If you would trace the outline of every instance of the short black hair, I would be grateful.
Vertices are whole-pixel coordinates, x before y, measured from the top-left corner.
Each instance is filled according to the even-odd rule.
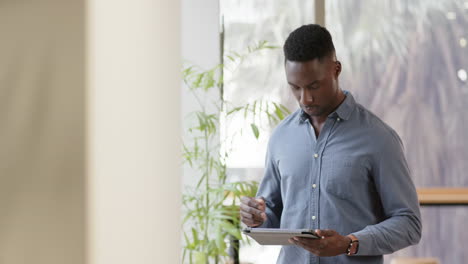
[[[285,42],[283,49],[285,57],[285,60],[303,62],[317,59],[321,60],[325,57],[333,55],[335,50],[331,35],[327,29],[317,24],[310,24],[308,25],[304,25],[291,32]]]

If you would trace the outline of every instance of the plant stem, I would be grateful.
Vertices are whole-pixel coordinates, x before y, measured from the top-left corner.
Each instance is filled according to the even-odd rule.
[[[204,131],[204,135],[206,154],[206,158],[205,163],[206,161],[206,177],[205,181],[206,197],[206,206],[205,211],[206,209],[205,225],[204,240],[207,244],[209,240],[208,236],[209,216],[208,218],[209,210],[209,188],[210,168],[210,155],[208,149],[209,151],[209,138],[208,131],[206,130]],[[206,264],[209,264],[208,257],[207,260]]]

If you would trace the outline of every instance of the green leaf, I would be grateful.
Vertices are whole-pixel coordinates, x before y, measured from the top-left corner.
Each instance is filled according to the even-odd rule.
[[[194,244],[198,244],[199,243],[198,234],[197,230],[196,229],[192,227],[192,234],[194,242]]]
[[[207,175],[205,174],[207,173],[203,173],[201,178],[199,180],[196,186],[197,189],[200,188],[200,187]]]
[[[291,111],[283,105],[281,104],[279,104],[280,107],[283,112],[284,113],[288,115],[291,114]]]
[[[224,251],[226,248],[226,242],[224,240],[224,236],[221,230],[220,226],[218,226],[216,233],[216,245],[220,251]]]
[[[185,249],[186,248],[189,250],[194,250],[196,246],[195,243],[190,243],[190,242],[186,234],[184,232],[184,235],[186,243]]]
[[[217,86],[221,88],[221,87],[224,83],[224,77],[221,73],[218,78],[218,80],[216,84]]]
[[[224,221],[223,221],[221,222],[220,223],[220,227],[221,225],[223,231],[233,236],[238,239],[242,239],[241,233],[239,229],[240,228],[238,228],[232,224],[228,222]]]
[[[277,105],[279,104],[273,103],[275,107],[275,112],[277,116],[280,120],[283,120],[284,119],[284,115],[279,106]]]
[[[251,127],[253,132],[255,137],[256,137],[257,140],[259,137],[259,130],[257,126],[253,123],[252,122]]]
[[[203,87],[206,92],[209,88],[210,88],[214,87],[215,81],[214,76],[216,68],[205,73],[203,84]]]
[[[203,79],[204,73],[199,73],[201,74],[198,74],[194,82],[192,83],[193,87],[197,88],[200,87],[201,83]]]
[[[228,111],[226,115],[228,116],[235,112],[239,111],[240,110],[244,108],[242,107],[235,107],[235,108],[229,111],[229,113]]]
[[[244,120],[247,116],[247,112],[249,109],[250,104],[246,104],[248,105],[244,106]]]
[[[194,251],[195,264],[206,264],[208,260],[207,258],[207,254],[204,252],[196,251],[195,253]]]
[[[267,115],[270,122],[274,123],[278,123],[276,122],[280,121],[277,117],[268,112],[266,112]]]
[[[184,69],[183,72],[184,79],[185,79],[189,76],[195,71],[191,70],[193,69],[193,66],[191,66],[189,67]]]

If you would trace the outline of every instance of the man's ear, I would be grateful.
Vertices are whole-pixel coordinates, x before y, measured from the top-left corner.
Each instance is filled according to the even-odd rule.
[[[341,62],[337,60],[335,62],[335,77],[338,77],[340,75],[342,68]]]

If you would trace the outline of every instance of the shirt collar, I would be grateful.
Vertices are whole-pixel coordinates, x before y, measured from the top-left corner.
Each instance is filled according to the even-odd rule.
[[[343,91],[345,95],[345,99],[338,107],[334,112],[330,113],[328,117],[331,118],[338,116],[340,118],[344,120],[348,120],[356,104],[355,100],[351,93],[348,91]],[[302,123],[308,120],[309,116],[301,109],[300,108],[299,122]]]

